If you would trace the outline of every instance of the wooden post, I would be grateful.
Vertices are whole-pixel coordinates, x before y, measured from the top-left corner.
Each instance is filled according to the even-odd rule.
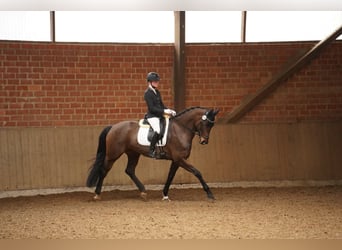
[[[174,107],[177,112],[181,111],[181,110],[185,109],[185,11],[174,11],[175,19],[175,38],[174,47],[175,45],[174,54],[174,60],[173,81],[174,106]]]
[[[55,11],[50,11],[50,36],[51,42],[55,43],[53,42],[57,41],[55,39]]]
[[[247,15],[247,11],[242,11],[241,29],[241,42],[244,43],[246,42],[246,23]]]

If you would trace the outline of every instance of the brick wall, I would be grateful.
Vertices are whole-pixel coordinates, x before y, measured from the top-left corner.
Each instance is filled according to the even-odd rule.
[[[80,126],[110,124],[122,120],[141,118],[145,111],[145,107],[143,95],[146,85],[145,75],[150,71],[158,71],[162,76],[163,80],[161,87],[165,102],[171,104],[171,93],[170,88],[171,84],[172,58],[173,52],[172,47],[155,45],[148,46],[140,45],[109,45],[63,44],[2,42],[0,51],[1,67],[1,87],[0,91],[1,109],[1,126]]]
[[[158,71],[163,79],[160,86],[164,101],[169,107],[173,107],[172,87],[173,45],[76,44],[12,42],[2,41],[0,45],[0,72],[1,76],[0,99],[0,123],[2,127],[40,127],[105,125],[124,120],[141,118],[146,111],[146,106],[143,99],[143,93],[146,87],[145,77],[148,71]],[[254,92],[264,84],[294,56],[304,49],[311,48],[316,43],[300,43],[190,45],[186,46],[186,106],[200,106],[217,107],[221,109],[220,117],[228,113],[250,94]],[[336,120],[342,118],[342,42],[335,42],[329,46],[311,63],[284,83],[272,94],[239,121],[243,123],[258,122],[283,122]]]

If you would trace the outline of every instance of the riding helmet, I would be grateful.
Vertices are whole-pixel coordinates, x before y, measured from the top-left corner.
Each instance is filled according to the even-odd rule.
[[[160,77],[159,77],[158,73],[154,72],[149,72],[147,75],[147,82],[160,81]]]

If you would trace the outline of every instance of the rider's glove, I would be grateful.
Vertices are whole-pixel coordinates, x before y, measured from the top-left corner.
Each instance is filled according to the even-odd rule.
[[[175,111],[171,109],[171,114],[172,116],[176,116],[176,111]]]
[[[173,110],[169,109],[165,109],[164,112],[166,114],[170,115],[171,116],[175,116],[176,114],[177,113]]]

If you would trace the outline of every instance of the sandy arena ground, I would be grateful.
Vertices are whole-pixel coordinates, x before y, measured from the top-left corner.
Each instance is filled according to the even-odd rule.
[[[269,239],[342,239],[342,186],[324,187],[258,188],[213,188],[212,190],[216,198],[215,202],[208,201],[203,189],[171,189],[169,194],[172,202],[161,201],[161,191],[148,191],[148,202],[141,201],[138,191],[110,191],[102,193],[102,200],[97,202],[92,201],[93,194],[84,192],[0,199],[0,239],[151,239]]]

